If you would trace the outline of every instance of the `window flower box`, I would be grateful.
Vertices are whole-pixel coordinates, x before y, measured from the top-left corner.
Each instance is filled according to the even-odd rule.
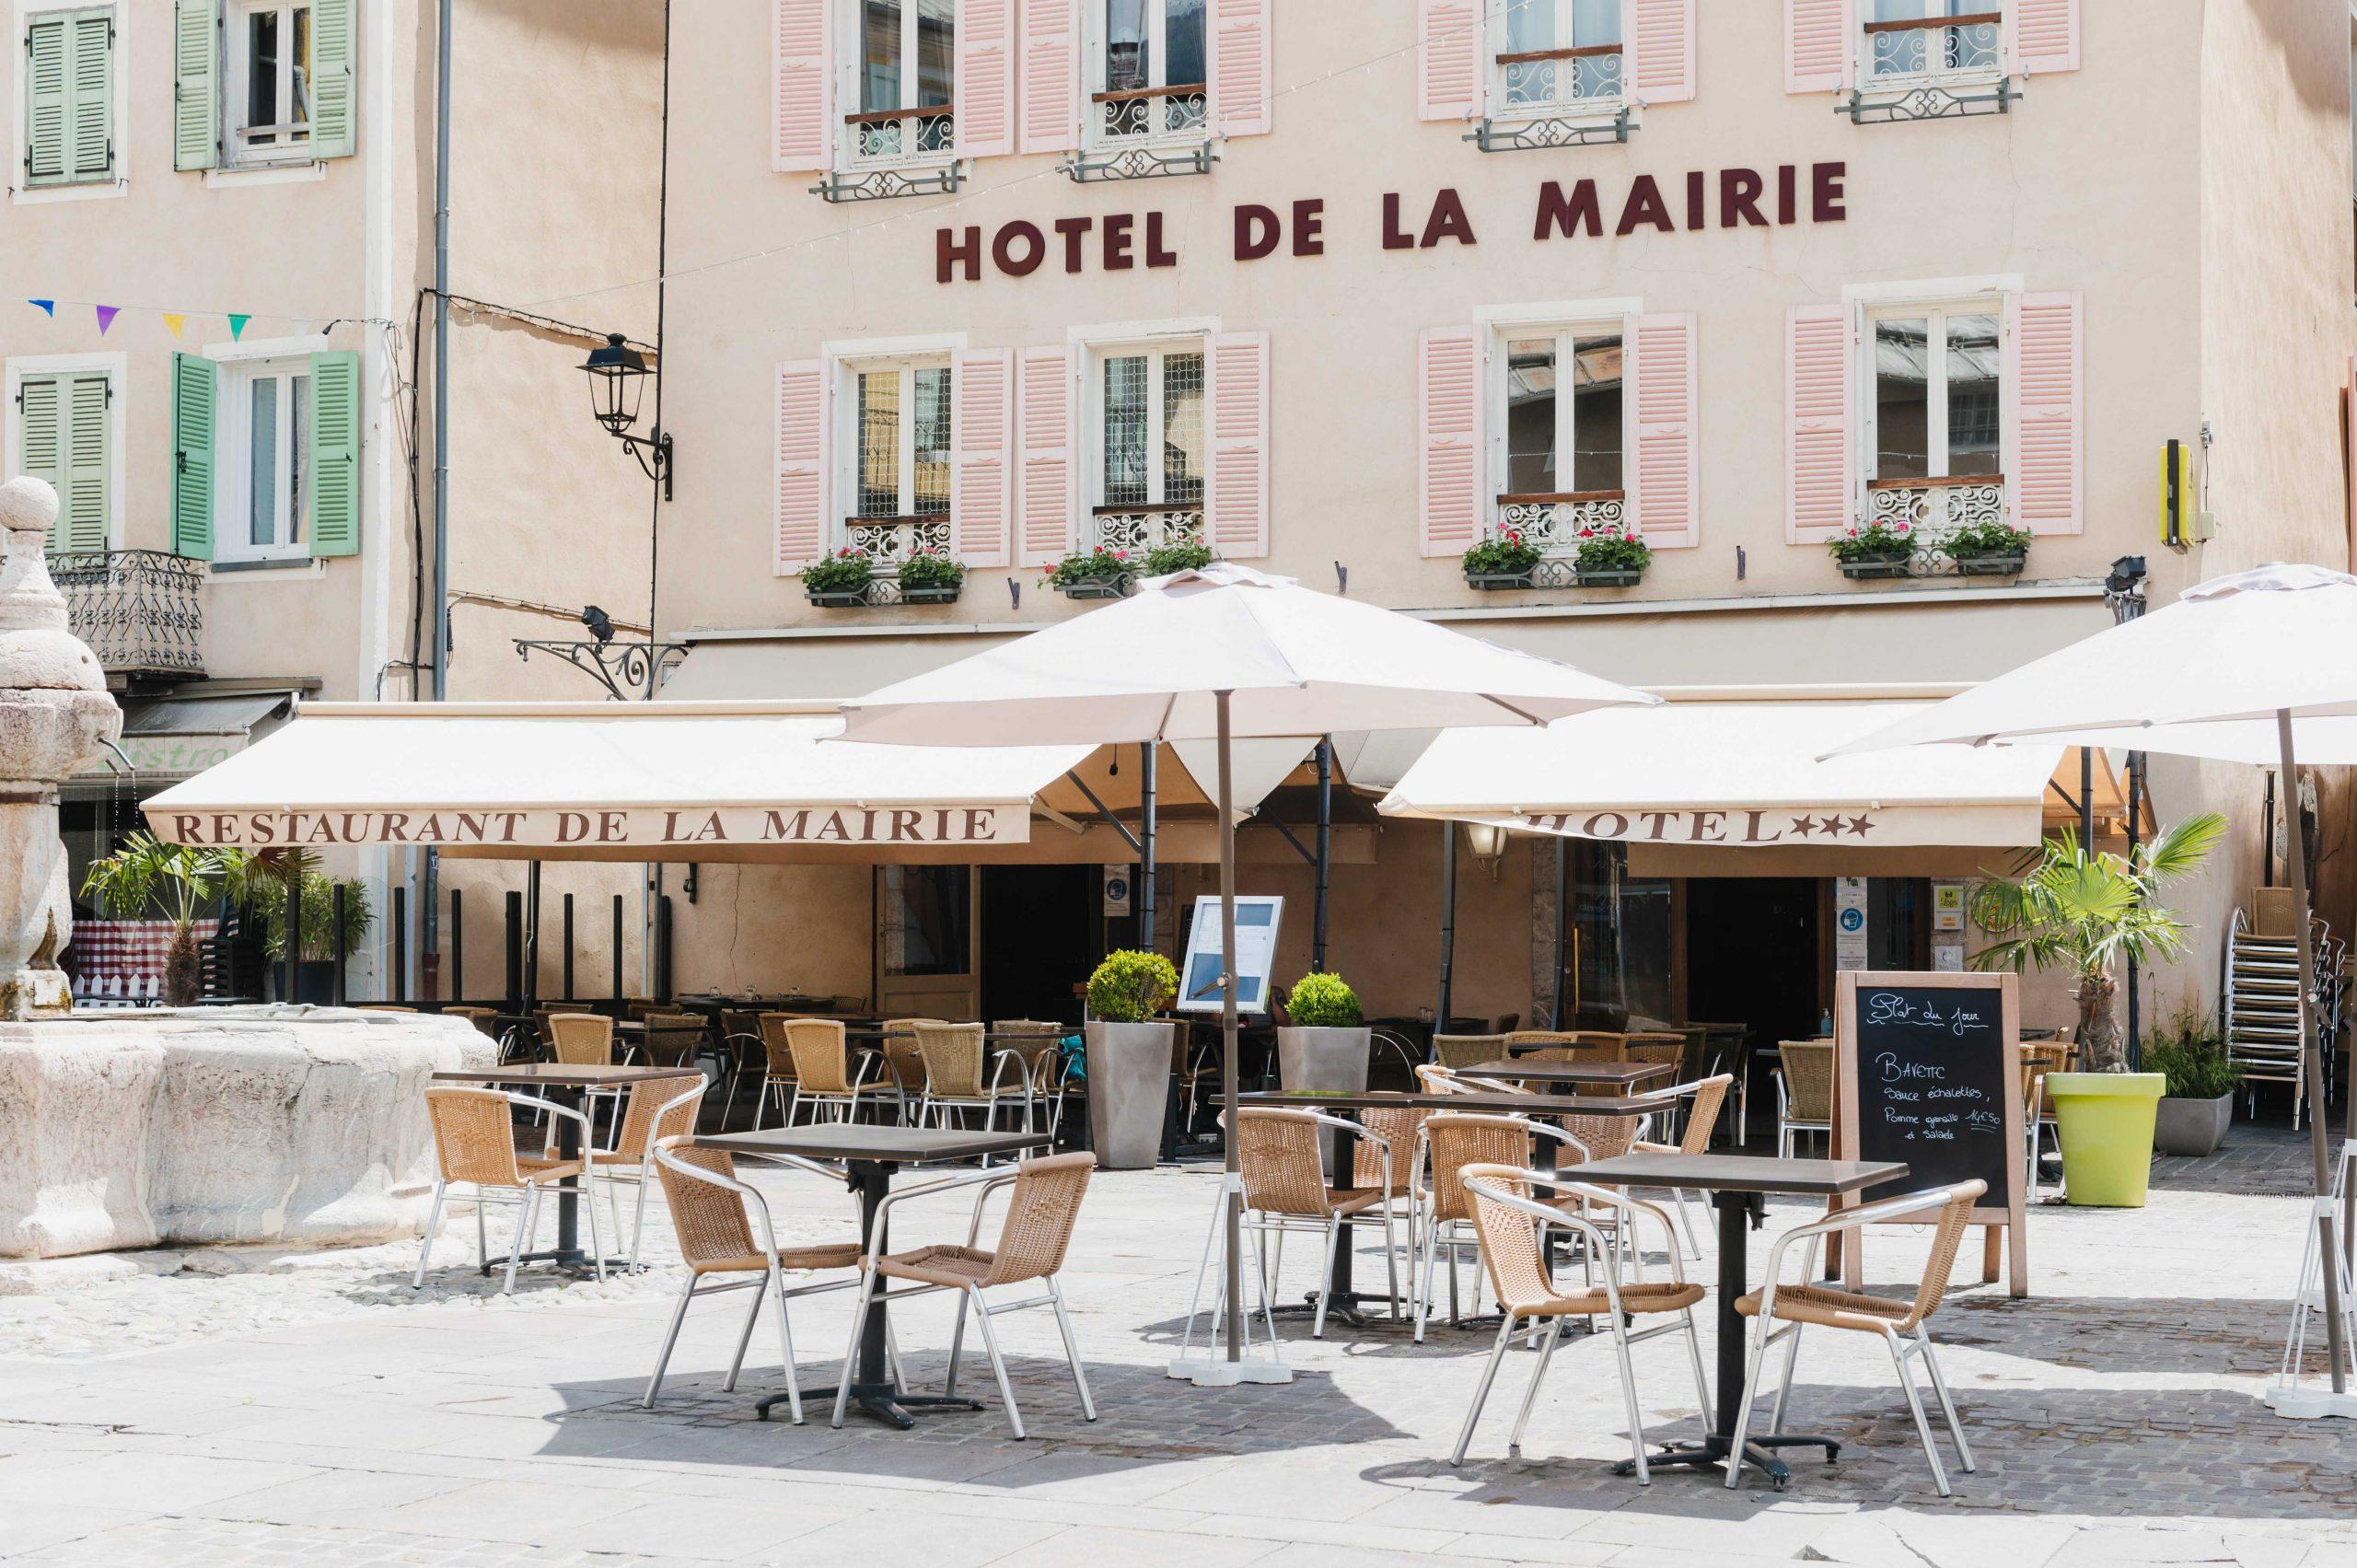
[[[1905,577],[1912,575],[1912,552],[1906,554],[1893,556],[1854,557],[1839,561],[1839,567],[1844,576],[1852,580],[1866,580]]]
[[[819,608],[844,608],[864,606],[875,576],[874,562],[867,554],[847,546],[806,566],[801,575],[809,603]]]
[[[1469,571],[1464,575],[1469,587],[1480,591],[1500,591],[1529,589],[1537,587],[1530,572],[1485,572],[1480,573]]]
[[[1854,581],[1911,576],[1919,540],[1915,526],[1905,520],[1892,521],[1878,517],[1863,525],[1852,524],[1827,544],[1843,575]]]
[[[866,587],[850,589],[808,589],[808,600],[815,608],[853,608],[865,607],[868,602]]]
[[[1960,575],[1983,575],[2008,576],[2020,575],[2026,566],[2026,552],[2013,552],[2005,554],[1975,556],[1958,556],[1954,558],[1956,571]]]
[[[1585,587],[1623,587],[1637,585],[1650,563],[1651,553],[1640,532],[1633,527],[1623,524],[1579,530],[1579,543],[1572,561],[1574,586]]]
[[[967,568],[939,546],[917,545],[898,566],[896,586],[900,602],[912,605],[950,603],[959,598]]]
[[[1519,531],[1508,527],[1469,548],[1461,557],[1461,567],[1468,585],[1478,590],[1526,589],[1534,587],[1534,574],[1542,560],[1542,552]]]
[[[1084,600],[1113,599],[1125,597],[1133,590],[1136,574],[1130,559],[1130,551],[1100,543],[1089,550],[1069,553],[1049,571],[1044,582],[1070,598]]]
[[[1127,597],[1134,590],[1134,579],[1127,575],[1111,577],[1091,577],[1069,583],[1058,583],[1054,585],[1064,597],[1075,600],[1110,600]]]
[[[902,585],[899,598],[902,603],[912,605],[936,605],[955,602],[961,597],[963,582],[955,584],[911,587]]]
[[[1996,519],[1964,525],[1950,531],[1940,542],[1961,575],[2019,575],[2033,540],[2030,533]]]
[[[1584,587],[1632,587],[1640,582],[1643,575],[1643,568],[1614,568],[1592,570],[1578,567],[1575,572],[1573,580],[1576,586]]]

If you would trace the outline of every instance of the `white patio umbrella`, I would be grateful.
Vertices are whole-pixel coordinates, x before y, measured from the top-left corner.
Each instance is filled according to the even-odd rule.
[[[1945,741],[1980,745],[2031,738],[2280,765],[2287,792],[2295,777],[2295,738],[2315,742],[2310,761],[2357,761],[2357,576],[2309,564],[2275,563],[2216,578],[2188,590],[2173,604],[2106,630],[1836,749],[1837,753]],[[2332,1400],[2308,1402],[2309,1411],[2357,1414],[2357,1400],[2349,1398],[2341,1279],[2326,1128],[2319,1114],[2310,1123],[2317,1232],[2315,1243],[2328,1325]],[[2315,964],[2309,924],[2308,868],[2303,833],[2292,831],[2287,858],[2298,916],[2301,1021],[2307,1094],[2312,1106],[2324,1106],[2323,1042],[2314,1040]],[[2294,1345],[2303,1308],[2294,1303]]]
[[[1314,737],[1335,732],[1542,724],[1596,707],[1656,700],[1548,659],[1487,644],[1434,624],[1230,563],[1219,563],[1142,583],[1135,596],[845,703],[844,740],[938,746],[1216,740],[1223,955],[1235,954],[1236,868],[1230,749],[1237,737]],[[1232,972],[1222,979],[1226,1167],[1230,1176],[1225,1219],[1225,1358],[1231,1368],[1242,1359],[1241,1196],[1237,1181],[1237,990]]]

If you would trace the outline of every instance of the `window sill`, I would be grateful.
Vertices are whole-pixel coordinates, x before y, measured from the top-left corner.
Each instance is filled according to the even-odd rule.
[[[115,176],[103,180],[56,183],[10,189],[11,201],[16,204],[36,204],[117,198],[127,194],[127,178]]]
[[[2009,114],[2013,104],[2026,95],[2007,75],[1976,72],[1883,82],[1854,87],[1836,100],[1836,112],[1849,117],[1856,125]]]
[[[1218,157],[1212,149],[1212,138],[1208,131],[1201,134],[1094,146],[1059,164],[1057,168],[1077,183],[1083,183],[1209,174]]]
[[[204,171],[204,182],[207,189],[216,189],[323,181],[326,177],[326,164],[320,160],[302,163],[251,165],[212,168]]]
[[[1555,149],[1578,145],[1626,144],[1631,132],[1643,126],[1637,104],[1620,99],[1609,105],[1581,105],[1560,113],[1521,112],[1486,117],[1461,139],[1476,144],[1482,153]]]
[[[954,157],[946,159],[929,158],[900,164],[839,168],[829,173],[809,190],[834,203],[927,195],[955,193],[963,183],[964,163]]]
[[[274,576],[280,580],[316,580],[324,576],[326,559],[306,555],[297,557],[216,561],[208,563],[207,580],[222,577],[258,575],[265,578]]]

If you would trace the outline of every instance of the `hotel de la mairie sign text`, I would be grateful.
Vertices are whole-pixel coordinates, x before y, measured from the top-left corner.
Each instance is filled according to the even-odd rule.
[[[1846,218],[1844,162],[1831,161],[1760,169],[1729,168],[1666,178],[1636,173],[1622,186],[1605,188],[1593,179],[1539,183],[1523,220],[1537,241],[1657,232],[1842,222]],[[1043,224],[1017,217],[996,226],[946,226],[935,232],[935,259],[936,283],[977,282],[987,269],[1018,279],[1049,267],[1074,275],[1094,268],[1107,272],[1176,267],[1181,259],[1160,210],[1061,217]],[[1396,192],[1384,193],[1376,220],[1359,230],[1388,251],[1478,246],[1480,236],[1459,192],[1444,186],[1420,201]],[[1316,258],[1328,251],[1329,218],[1325,199],[1309,196],[1284,204],[1240,203],[1232,207],[1231,249],[1236,261],[1253,261],[1278,255]]]

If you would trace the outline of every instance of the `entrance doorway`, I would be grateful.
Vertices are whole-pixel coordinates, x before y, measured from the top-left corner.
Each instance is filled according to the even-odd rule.
[[[1102,869],[1097,865],[991,865],[981,869],[981,1017],[991,1020],[1023,1018],[1078,1024],[1081,1007],[1073,988],[1085,981],[1098,958]]]
[[[1755,1048],[1786,1039],[1814,1038],[1827,1000],[1823,993],[1820,901],[1823,885],[1817,878],[1689,878],[1684,886],[1687,1017],[1747,1024],[1755,1049],[1749,1132],[1757,1137],[1764,1121],[1772,1135],[1774,1102],[1769,1063]]]

